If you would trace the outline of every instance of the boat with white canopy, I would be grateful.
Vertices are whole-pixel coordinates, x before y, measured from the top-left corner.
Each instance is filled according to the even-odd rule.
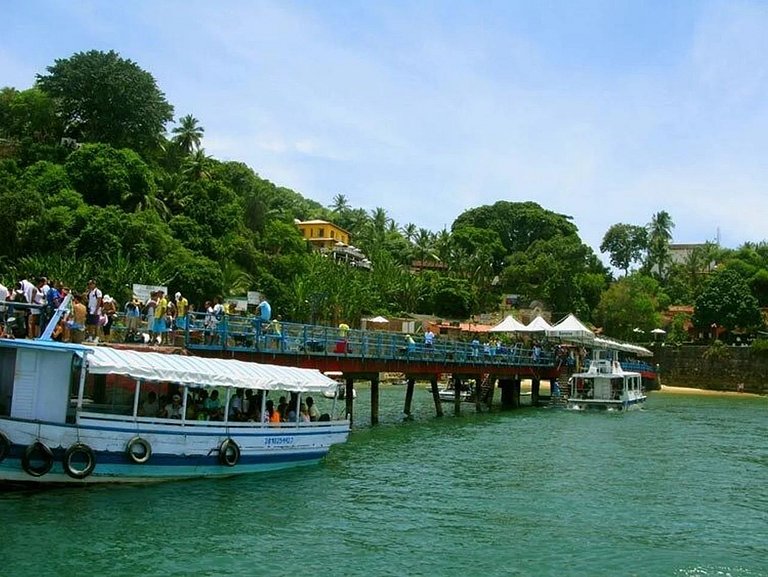
[[[55,342],[50,340],[0,339],[0,482],[16,484],[73,484],[119,482],[141,482],[250,473],[318,463],[334,444],[346,441],[350,430],[349,419],[335,420],[328,414],[319,421],[307,422],[299,409],[309,395],[336,389],[336,381],[315,370],[237,361]],[[289,397],[290,419],[271,419],[281,393]]]
[[[600,409],[614,411],[620,411],[638,408],[646,401],[646,395],[643,387],[641,372],[625,371],[618,360],[618,350],[594,348],[593,357],[586,372],[574,373],[569,380],[569,388],[566,408],[574,410]]]

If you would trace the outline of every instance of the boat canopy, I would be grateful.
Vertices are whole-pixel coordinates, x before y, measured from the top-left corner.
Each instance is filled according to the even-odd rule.
[[[177,383],[183,385],[190,385],[266,390],[280,390],[302,392],[314,392],[335,391],[337,384],[335,380],[314,369],[288,367],[227,359],[221,359],[128,350],[120,350],[107,347],[95,347],[87,354],[88,370],[90,374],[118,374],[145,381]]]

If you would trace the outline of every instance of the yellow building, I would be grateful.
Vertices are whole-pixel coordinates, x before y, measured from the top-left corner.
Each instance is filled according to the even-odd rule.
[[[348,264],[370,270],[372,265],[363,252],[351,245],[351,236],[346,230],[332,223],[322,220],[314,220],[302,221],[296,220],[295,222],[302,235],[313,248],[324,254],[333,256],[334,260],[347,262]]]
[[[335,248],[337,241],[345,245],[349,245],[350,241],[350,234],[343,229],[327,221],[321,220],[309,220],[307,221],[297,221],[296,223],[303,237],[311,244],[318,249],[322,248],[331,249]]]

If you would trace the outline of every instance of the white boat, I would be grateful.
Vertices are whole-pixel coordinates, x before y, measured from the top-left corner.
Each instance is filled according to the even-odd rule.
[[[331,399],[346,400],[346,383],[337,383],[337,387],[327,390],[322,393],[324,397]],[[357,394],[356,389],[353,388],[353,399],[357,399]]]
[[[336,387],[327,389],[322,393],[324,397],[331,399],[346,400],[346,381],[345,383],[343,372],[339,371],[327,371],[323,374],[336,382]],[[353,400],[357,398],[357,392],[353,387],[352,394]]]
[[[455,388],[452,380],[447,385],[439,389],[438,392],[439,397],[442,402],[455,402]],[[463,383],[459,391],[459,397],[461,402],[474,402],[473,390],[471,386],[465,383]]]
[[[346,441],[350,430],[349,420],[301,421],[276,423],[229,420],[230,405],[237,406],[236,390],[253,391],[252,401],[261,398],[261,415],[268,408],[267,397],[270,392],[288,392],[298,405],[307,395],[335,389],[337,383],[316,370],[266,365],[257,363],[59,343],[50,340],[0,339],[0,482],[8,484],[76,484],[155,481],[188,478],[230,476],[318,463],[334,444]],[[206,390],[221,396],[220,420],[200,420],[189,418],[193,396]],[[149,391],[166,395],[175,402],[177,418],[153,415],[143,416],[142,403]]]
[[[638,408],[645,402],[646,396],[642,384],[642,375],[638,372],[624,371],[619,363],[617,351],[611,351],[596,349],[587,371],[573,374],[569,380],[569,387],[566,408],[574,410],[600,409],[611,411],[620,411]]]

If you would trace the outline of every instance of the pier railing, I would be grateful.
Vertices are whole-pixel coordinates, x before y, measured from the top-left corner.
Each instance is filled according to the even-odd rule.
[[[405,333],[376,330],[342,329],[335,327],[284,322],[264,323],[252,316],[223,315],[220,319],[201,313],[190,313],[184,335],[185,347],[189,349],[244,351],[255,351],[268,354],[349,357],[365,359],[431,362],[445,364],[463,364],[553,367],[555,361],[552,353],[539,347],[527,348],[520,343],[511,346],[487,343],[461,341],[437,336],[432,346],[425,343],[422,335],[412,335],[412,342]]]

